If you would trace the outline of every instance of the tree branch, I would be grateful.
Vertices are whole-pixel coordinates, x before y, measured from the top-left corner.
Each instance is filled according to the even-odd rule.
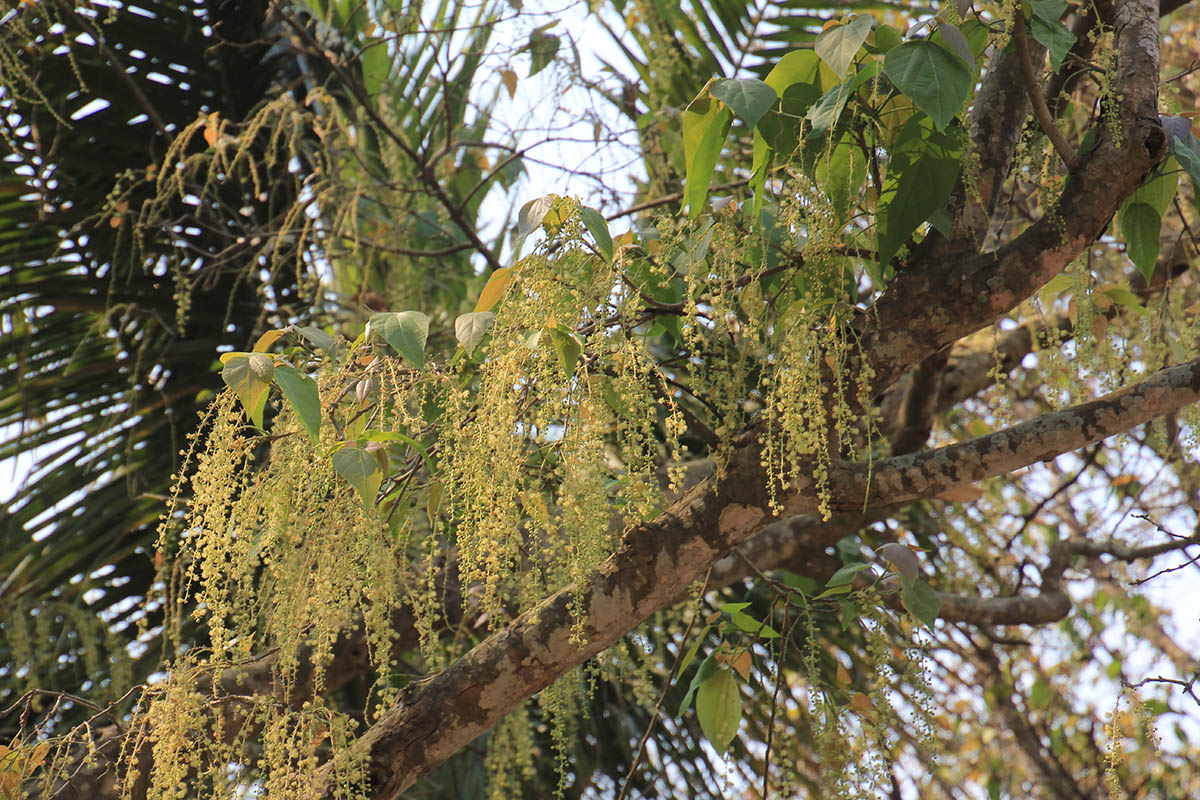
[[[358,755],[368,757],[373,797],[392,799],[558,677],[603,650],[653,613],[667,606],[724,555],[753,536],[767,520],[766,480],[758,446],[748,442],[736,450],[722,479],[690,489],[665,515],[627,531],[620,547],[585,583],[566,587],[495,634],[437,676],[405,690],[397,702],[358,742]],[[1128,429],[1200,399],[1200,360],[1161,372],[1132,387],[1064,411],[1049,414],[992,435],[930,451],[888,459],[873,465],[844,465],[831,471],[831,490],[836,506],[843,508],[916,499],[1042,461]],[[814,481],[797,487],[784,504],[789,513],[812,513],[820,503]],[[310,797],[325,797],[331,786],[317,784]],[[582,608],[582,617],[573,617],[571,607]]]
[[[1078,164],[1077,156],[1054,121],[1046,104],[1031,57],[1023,14],[1019,10],[1015,15],[1013,30],[1013,37],[1019,57],[1022,79],[1037,120],[1040,126],[1069,170],[1074,170]]]

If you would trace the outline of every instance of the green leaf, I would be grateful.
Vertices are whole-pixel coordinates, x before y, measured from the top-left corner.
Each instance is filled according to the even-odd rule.
[[[762,117],[778,99],[776,92],[772,87],[762,81],[751,79],[724,79],[714,82],[710,88],[710,94],[728,105],[738,117],[742,119],[749,128],[754,128]]]
[[[373,97],[387,86],[391,71],[392,60],[388,38],[365,38],[361,53],[361,64],[364,87],[369,95]]]
[[[943,130],[958,113],[967,99],[974,82],[973,72],[961,59],[940,46],[927,40],[916,40],[903,43],[889,51],[884,58],[884,70],[890,81],[934,121],[939,130]]]
[[[1178,165],[1174,159],[1169,158],[1159,166],[1156,175],[1134,191],[1127,202],[1142,202],[1148,204],[1157,211],[1160,217],[1164,217],[1176,194],[1179,176]]]
[[[830,588],[849,584],[855,579],[859,572],[869,568],[871,564],[860,562],[844,565],[832,575],[826,584],[826,588]]]
[[[799,83],[805,83],[813,85],[815,91],[819,94],[820,72],[820,58],[811,50],[794,50],[781,57],[763,81],[781,97],[789,86]]]
[[[1127,246],[1127,255],[1148,282],[1154,269],[1160,246],[1161,216],[1148,202],[1130,201],[1125,204],[1119,215],[1121,231]]]
[[[1049,21],[1039,15],[1035,15],[1029,25],[1029,31],[1033,38],[1047,48],[1053,70],[1056,72],[1060,70],[1064,59],[1076,42],[1076,36],[1064,25],[1056,19]]]
[[[828,196],[834,209],[842,221],[854,213],[862,188],[866,182],[866,161],[861,149],[857,145],[851,132],[843,134],[836,145],[826,151],[826,157],[817,159],[813,175],[817,184]]]
[[[702,730],[710,743],[719,754],[724,754],[739,729],[742,715],[742,702],[738,682],[732,671],[728,669],[718,669],[702,683],[696,693],[697,714]]]
[[[947,22],[940,22],[937,29],[950,51],[957,55],[973,70],[975,64],[974,57],[966,37],[958,27]]]
[[[768,639],[779,638],[779,634],[769,625],[756,619],[752,616],[744,612],[744,608],[749,607],[750,603],[726,603],[721,606],[721,611],[729,615],[733,624],[742,631],[755,634]]]
[[[319,443],[319,432],[321,424],[321,407],[317,383],[312,377],[287,364],[280,364],[275,367],[274,375],[275,381],[279,386],[285,399],[291,406],[294,412],[315,445]]]
[[[1037,709],[1045,708],[1049,703],[1051,695],[1049,684],[1044,678],[1039,677],[1034,683],[1030,691],[1030,701],[1032,708]]]
[[[305,326],[294,329],[300,336],[311,344],[331,354],[333,353],[335,342],[334,338],[323,330],[314,326]]]
[[[232,389],[238,397],[246,414],[259,429],[263,428],[263,410],[274,372],[273,362],[270,356],[260,353],[228,353],[221,356],[224,365],[221,374],[223,382]]]
[[[740,612],[730,614],[732,623],[739,629],[748,633],[754,634],[762,638],[769,639],[780,638],[780,634],[769,625],[756,619],[750,615]]]
[[[404,311],[375,314],[369,320],[370,327],[377,332],[403,357],[418,368],[423,368],[425,362],[424,349],[428,334],[429,318],[419,311]]]
[[[812,126],[806,138],[811,142],[825,137],[828,132],[837,122],[848,100],[863,83],[877,75],[880,67],[878,62],[871,62],[856,74],[854,78],[831,89],[809,108],[806,117]]]
[[[814,43],[814,50],[818,56],[828,64],[839,77],[844,76],[870,33],[872,28],[873,18],[867,14],[860,14],[847,24],[836,25],[825,29],[817,37]]]
[[[852,622],[858,618],[860,614],[858,606],[850,600],[845,598],[839,598],[838,602],[839,610],[840,624],[843,631],[848,630]]]
[[[559,48],[560,42],[559,37],[536,30],[531,33],[527,47],[530,53],[531,64],[528,76],[532,77],[553,62]]]
[[[456,339],[468,355],[472,355],[485,336],[494,324],[495,314],[489,311],[482,312],[471,312],[460,315],[455,322],[455,331]]]
[[[369,508],[377,495],[385,473],[385,465],[381,463],[381,456],[386,459],[383,449],[374,452],[352,445],[345,445],[332,454],[332,463],[339,475],[350,483],[360,496],[365,507]]]
[[[881,272],[885,272],[891,258],[912,233],[949,199],[960,169],[960,143],[956,132],[942,132],[933,129],[930,119],[922,115],[914,115],[897,136],[892,149],[890,162],[879,204],[877,240],[878,260]]]
[[[426,503],[426,510],[429,523],[431,528],[435,526],[439,510],[440,510],[444,494],[444,485],[439,481],[435,481],[430,485]]]
[[[569,378],[574,374],[581,351],[581,347],[578,339],[574,333],[554,327],[551,331],[552,342],[565,375]]]
[[[690,218],[695,218],[702,211],[708,193],[709,185],[723,146],[726,134],[732,122],[730,109],[709,96],[707,86],[685,110],[683,124],[683,137],[686,172],[684,204],[688,209]]]
[[[875,47],[881,52],[885,54],[903,42],[903,36],[899,31],[889,25],[881,24],[874,29],[874,37]]]
[[[613,242],[607,222],[599,212],[589,207],[582,207],[580,210],[581,218],[585,226],[594,239],[600,252],[608,262],[612,263],[614,252]]]
[[[1034,14],[1048,22],[1058,22],[1066,12],[1067,8],[1067,0],[1030,0],[1030,5]]]
[[[932,627],[942,604],[940,599],[931,587],[923,581],[906,582],[902,587],[901,594],[901,601],[906,610],[915,618],[927,626]]]
[[[835,596],[848,594],[852,591],[852,587],[849,583],[827,588],[815,597],[817,600]]]
[[[703,683],[714,673],[718,670],[719,664],[711,653],[701,664],[688,687],[677,711],[677,716],[681,717],[687,711],[698,688]]]
[[[711,629],[711,625],[706,625],[687,652],[681,662],[676,674],[676,680],[683,675],[694,659],[705,638]]]
[[[1169,148],[1180,165],[1187,173],[1193,182],[1194,190],[1200,194],[1200,138],[1191,132],[1190,121],[1185,118],[1172,118],[1183,120],[1183,125],[1168,125],[1168,121],[1173,119],[1167,116],[1164,120],[1164,128],[1168,133],[1168,142]],[[1178,131],[1174,130],[1178,126]]]

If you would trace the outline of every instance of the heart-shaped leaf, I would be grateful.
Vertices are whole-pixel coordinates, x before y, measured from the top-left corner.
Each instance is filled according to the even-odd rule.
[[[424,350],[428,334],[429,319],[424,313],[411,311],[381,313],[373,315],[369,321],[371,329],[375,331],[403,357],[418,368],[423,368],[425,361]]]
[[[469,355],[473,355],[478,346],[494,324],[495,314],[489,311],[482,312],[470,312],[459,316],[455,322],[455,333],[457,341]]]
[[[224,365],[221,373],[222,379],[237,395],[245,412],[256,427],[263,429],[263,412],[274,371],[273,364],[270,357],[260,353],[225,353],[220,359]],[[262,359],[266,359],[267,365],[262,364]]]
[[[371,452],[353,445],[346,445],[335,452],[332,456],[333,466],[340,476],[349,482],[358,493],[365,506],[369,507],[374,501],[382,482],[386,470],[379,457],[384,451]]]
[[[778,99],[776,92],[772,87],[763,81],[751,79],[723,79],[715,82],[710,88],[711,95],[727,104],[738,117],[742,119],[749,128],[754,128],[762,117]]]
[[[900,44],[887,53],[884,60],[884,69],[887,76],[900,91],[915,102],[936,124],[939,130],[943,130],[962,108],[974,82],[973,72],[961,59],[944,48],[927,40],[916,40]]]
[[[1120,212],[1120,225],[1122,234],[1127,246],[1127,254],[1142,275],[1148,280],[1153,272],[1160,248],[1161,217],[1154,207],[1144,202],[1129,202]]]
[[[869,14],[860,14],[847,24],[836,25],[825,29],[817,37],[814,43],[814,49],[817,55],[828,64],[839,77],[844,76],[872,29],[873,19]]]

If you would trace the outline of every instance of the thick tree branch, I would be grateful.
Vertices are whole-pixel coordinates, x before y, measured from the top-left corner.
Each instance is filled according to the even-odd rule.
[[[1097,146],[1083,157],[1078,168],[1071,173],[1054,212],[1032,225],[1012,242],[991,253],[953,258],[940,249],[936,258],[917,260],[901,271],[877,303],[855,321],[861,347],[874,372],[879,389],[887,387],[916,362],[944,346],[996,321],[1060,272],[1103,232],[1119,207],[1161,157],[1166,143],[1157,112],[1158,56],[1158,12],[1154,0],[1124,0],[1115,14],[1118,60],[1113,80],[1117,95],[1114,111],[1123,124],[1115,137],[1103,121],[1097,128]],[[957,251],[968,253],[973,249],[968,244]]]
[[[654,612],[664,608],[730,550],[753,537],[767,519],[766,479],[757,447],[748,442],[736,451],[723,478],[689,491],[663,517],[628,530],[619,549],[584,584],[565,588],[488,639],[439,675],[406,690],[398,702],[359,741],[359,755],[369,757],[373,796],[391,799],[561,675],[606,648]],[[1046,460],[1123,431],[1200,399],[1200,360],[1163,371],[1134,386],[1089,403],[1044,416],[985,437],[931,451],[888,459],[873,465],[846,465],[832,471],[833,501],[842,508],[916,499]],[[813,483],[797,487],[784,506],[790,513],[812,513],[821,502]],[[329,787],[317,785],[312,797],[324,797]],[[570,609],[578,601],[583,618],[573,618]]]

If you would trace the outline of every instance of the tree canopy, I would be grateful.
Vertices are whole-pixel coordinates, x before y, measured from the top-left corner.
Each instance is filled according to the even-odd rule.
[[[608,0],[562,12],[507,3],[316,0],[22,0],[0,17],[0,349],[0,458],[34,464],[1,513],[0,796],[129,798],[706,797],[1170,798],[1200,795],[1200,637],[1187,628],[1186,588],[1200,557],[1200,376],[1196,185],[1200,185],[1197,21],[1184,3],[1142,0],[951,4]]]

